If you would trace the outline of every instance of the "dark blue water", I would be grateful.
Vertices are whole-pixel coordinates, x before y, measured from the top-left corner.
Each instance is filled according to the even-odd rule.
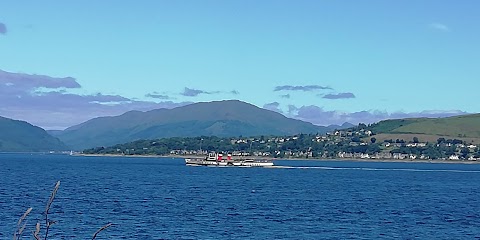
[[[33,225],[41,217],[52,188],[57,180],[61,180],[61,186],[52,208],[51,218],[58,221],[51,229],[51,239],[87,239],[102,225],[111,222],[115,225],[101,233],[98,239],[415,239],[470,239],[480,237],[480,165],[449,164],[379,163],[311,161],[276,161],[277,165],[321,167],[327,168],[304,168],[282,169],[247,168],[186,167],[182,159],[148,158],[85,157],[53,155],[0,154],[0,239],[11,239],[17,220],[29,206],[35,208],[28,219],[28,234],[33,230]]]

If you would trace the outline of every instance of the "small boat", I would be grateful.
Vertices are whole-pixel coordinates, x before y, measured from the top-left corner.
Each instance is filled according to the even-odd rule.
[[[272,160],[254,159],[233,159],[229,153],[226,159],[224,159],[222,154],[209,154],[209,156],[204,158],[186,158],[185,161],[186,165],[193,166],[226,166],[249,167],[268,167],[274,165]]]

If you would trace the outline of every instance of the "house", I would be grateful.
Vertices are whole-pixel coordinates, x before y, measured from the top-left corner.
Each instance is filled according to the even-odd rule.
[[[359,158],[365,159],[369,159],[370,158],[369,154],[361,154],[361,157]]]
[[[447,159],[452,160],[459,160],[459,156],[455,155],[452,155]]]
[[[410,143],[405,146],[409,147],[424,147],[428,144],[424,143]]]
[[[403,160],[401,159],[409,158],[409,155],[407,154],[394,153],[393,156],[394,159],[398,159]]]

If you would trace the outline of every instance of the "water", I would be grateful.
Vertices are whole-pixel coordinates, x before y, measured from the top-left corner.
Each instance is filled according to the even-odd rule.
[[[36,221],[41,218],[51,191],[56,181],[61,180],[61,186],[52,207],[51,219],[59,221],[51,229],[51,239],[89,239],[96,229],[111,221],[115,225],[101,233],[97,239],[416,239],[471,239],[480,237],[480,165],[454,164],[386,163],[319,161],[276,161],[276,165],[297,166],[289,169],[190,167],[184,166],[182,159],[150,158],[87,157],[54,155],[0,154],[0,239],[11,239],[17,220],[29,206],[34,208],[28,219],[27,233],[31,232]]]

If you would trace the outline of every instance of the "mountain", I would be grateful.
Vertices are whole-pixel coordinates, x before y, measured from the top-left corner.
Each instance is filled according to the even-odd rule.
[[[284,135],[291,135],[299,133],[323,133],[330,130],[326,127],[322,127],[298,120],[291,119],[272,111],[263,109],[247,103],[235,100],[202,102],[172,109],[159,109],[146,112],[131,111],[119,116],[96,118],[69,128],[60,133],[54,133],[66,144],[76,149],[84,149],[99,146],[107,146],[142,139],[153,139],[171,137],[216,136],[222,137],[235,136]]]
[[[52,136],[56,137],[62,133],[64,131],[62,130],[46,130],[46,132]]]
[[[331,131],[336,130],[346,129],[351,128],[357,126],[348,122],[346,122],[341,125],[330,125],[326,127]]]
[[[66,150],[67,146],[58,139],[50,135],[43,129],[32,125],[26,122],[0,117],[0,152],[36,152],[58,150]]]
[[[395,137],[399,137],[401,139],[410,138],[416,136],[427,141],[435,141],[438,137],[463,139],[468,142],[478,142],[480,139],[480,114],[473,114],[469,115],[465,115],[443,118],[421,118],[405,119],[385,120],[370,126],[370,129],[375,133],[380,134],[380,138],[376,139],[383,139],[385,137],[395,139]]]

